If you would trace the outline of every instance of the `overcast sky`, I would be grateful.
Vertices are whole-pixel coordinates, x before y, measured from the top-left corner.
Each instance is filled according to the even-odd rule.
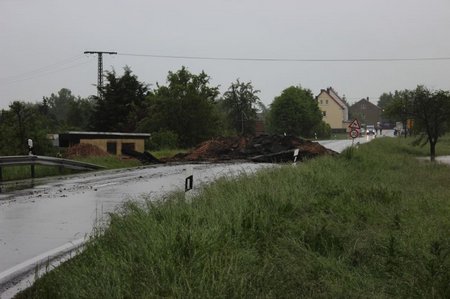
[[[316,96],[322,88],[331,86],[351,103],[368,96],[374,104],[382,93],[424,84],[431,89],[450,89],[450,60],[422,61],[318,61],[255,61],[178,59],[123,55],[130,54],[201,57],[265,59],[324,60],[435,58],[450,57],[450,0],[444,0],[188,0],[15,0],[0,0],[0,108],[7,108],[10,102],[17,100],[36,102],[63,88],[69,88],[74,95],[85,97],[96,94],[97,70],[97,55],[84,55],[83,51],[116,51],[120,55],[104,55],[104,70],[115,70],[120,75],[127,64],[141,81],[155,87],[156,82],[165,84],[168,71],[176,71],[184,65],[195,75],[203,70],[211,77],[213,85],[219,85],[223,93],[237,78],[245,82],[251,81],[256,89],[261,90],[260,98],[268,106],[283,89],[293,85],[299,85],[312,90]]]

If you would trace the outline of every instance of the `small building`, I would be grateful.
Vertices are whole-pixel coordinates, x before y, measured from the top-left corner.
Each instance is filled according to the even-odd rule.
[[[145,148],[145,140],[149,138],[151,135],[147,133],[130,133],[108,132],[83,132],[72,131],[59,134],[58,133],[59,147],[67,147],[79,144],[89,144],[94,145],[107,152],[113,155],[121,155],[123,148],[140,152],[144,152]]]
[[[375,125],[379,122],[381,122],[382,109],[376,105],[370,102],[368,96],[366,99],[362,99],[352,105],[349,109],[351,117],[358,119],[361,124],[370,125]]]
[[[348,125],[348,107],[346,103],[331,86],[325,90],[323,88],[316,98],[319,108],[322,113],[322,118],[324,122],[330,125],[331,129],[335,131],[340,130],[346,129]]]

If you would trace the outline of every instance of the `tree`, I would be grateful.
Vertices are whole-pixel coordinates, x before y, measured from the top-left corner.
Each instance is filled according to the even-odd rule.
[[[70,90],[63,87],[57,94],[52,93],[49,98],[48,96],[43,98],[47,105],[48,105],[49,111],[59,123],[65,123],[67,120],[67,116],[69,112],[71,105],[76,101],[76,97],[72,94]]]
[[[41,106],[42,111],[51,121],[51,126],[53,130],[61,131],[66,130],[87,130],[89,126],[89,122],[93,111],[93,101],[89,99],[83,99],[80,97],[75,97],[69,89],[63,88],[56,94],[52,93],[50,97],[44,97]]]
[[[299,136],[312,137],[314,134],[314,129],[322,122],[322,115],[317,103],[314,98],[311,90],[300,87],[291,86],[283,91],[281,95],[275,98],[275,99],[271,105],[270,114],[271,130],[276,133],[285,133]]]
[[[39,105],[26,103],[21,101],[15,101],[10,104],[9,110],[2,110],[0,122],[0,139],[8,142],[0,142],[0,155],[22,155],[28,153],[27,140],[32,138],[35,152],[41,155],[48,154],[51,149],[51,146],[47,136],[48,131],[46,130],[48,121],[45,115],[41,114]]]
[[[397,91],[397,89],[394,93],[388,92],[390,93],[383,93],[379,98],[377,105],[382,111],[382,116],[384,120],[390,122],[388,123],[394,124],[399,119],[397,119],[391,115],[387,109],[391,106],[392,103],[396,101],[403,96],[403,91]]]
[[[397,89],[392,96],[390,100],[386,105],[384,109],[384,115],[392,119],[399,120],[402,122],[404,128],[406,129],[408,120],[411,116],[412,110],[412,92],[408,90],[397,91]],[[404,130],[404,135],[406,139],[407,136],[407,130]]]
[[[89,98],[85,99],[79,97],[76,101],[71,104],[69,111],[67,115],[67,124],[70,129],[79,130],[88,130],[90,126],[90,122],[94,111],[94,103],[93,99]]]
[[[413,124],[413,128],[414,132],[420,134],[415,143],[424,145],[428,143],[430,146],[430,157],[431,161],[435,161],[436,151],[436,145],[440,137],[449,130],[450,112],[450,92],[441,90],[433,92],[422,86],[417,86],[416,90],[410,91],[406,90],[400,93],[401,96],[397,97],[387,108],[391,115],[399,115],[404,119],[409,119]]]
[[[258,96],[259,90],[254,90],[251,82],[246,83],[240,82],[238,78],[235,83],[232,84],[224,94],[222,102],[222,106],[226,113],[229,122],[234,130],[242,135],[247,135],[254,134],[255,128],[255,123],[257,119],[257,115],[258,107],[262,107],[263,105]]]
[[[192,74],[183,66],[178,72],[169,72],[167,79],[168,86],[160,86],[159,83],[153,93],[148,96],[149,104],[147,111],[147,116],[140,122],[139,127],[152,132],[159,132],[170,131],[178,136],[179,145],[186,147],[194,146],[200,142],[217,135],[221,126],[216,105],[219,92],[217,87],[211,87],[209,82],[211,78],[203,71],[197,75]]]
[[[446,133],[449,129],[450,111],[450,93],[447,91],[441,91],[431,92],[423,86],[418,86],[412,94],[412,112],[411,116],[414,121],[414,130],[421,133],[420,139],[423,140],[422,144],[430,143],[430,157],[431,161],[435,161],[436,151],[436,145],[440,137]]]
[[[143,83],[139,82],[137,76],[133,75],[130,68],[124,67],[124,73],[121,77],[117,77],[115,71],[107,72],[106,77],[108,83],[100,89],[100,97],[96,97],[95,101],[94,109],[91,120],[91,125],[94,130],[109,132],[115,131],[126,132],[135,132],[138,122],[145,117],[145,113],[147,105],[146,97],[148,93],[148,87]]]
[[[392,103],[398,94],[398,91],[395,91],[394,94],[390,92],[388,93],[383,93],[379,98],[378,103],[377,101],[377,106],[381,108],[382,109],[384,109]]]

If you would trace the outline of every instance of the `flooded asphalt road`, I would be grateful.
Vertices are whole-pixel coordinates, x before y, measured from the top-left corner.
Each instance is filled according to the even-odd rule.
[[[162,166],[91,173],[54,180],[30,189],[8,193],[0,194],[0,274],[18,264],[72,241],[82,239],[89,235],[106,213],[115,211],[125,200],[137,200],[147,197],[151,199],[157,199],[171,191],[184,190],[186,164],[173,166]],[[198,187],[203,184],[224,176],[233,176],[243,173],[251,173],[271,164],[238,163],[240,164],[196,164],[192,165],[194,173],[194,187]]]

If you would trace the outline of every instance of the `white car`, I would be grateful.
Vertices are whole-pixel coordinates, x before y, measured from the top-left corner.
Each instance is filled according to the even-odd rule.
[[[366,130],[366,135],[376,135],[376,131],[374,125],[367,125]]]

